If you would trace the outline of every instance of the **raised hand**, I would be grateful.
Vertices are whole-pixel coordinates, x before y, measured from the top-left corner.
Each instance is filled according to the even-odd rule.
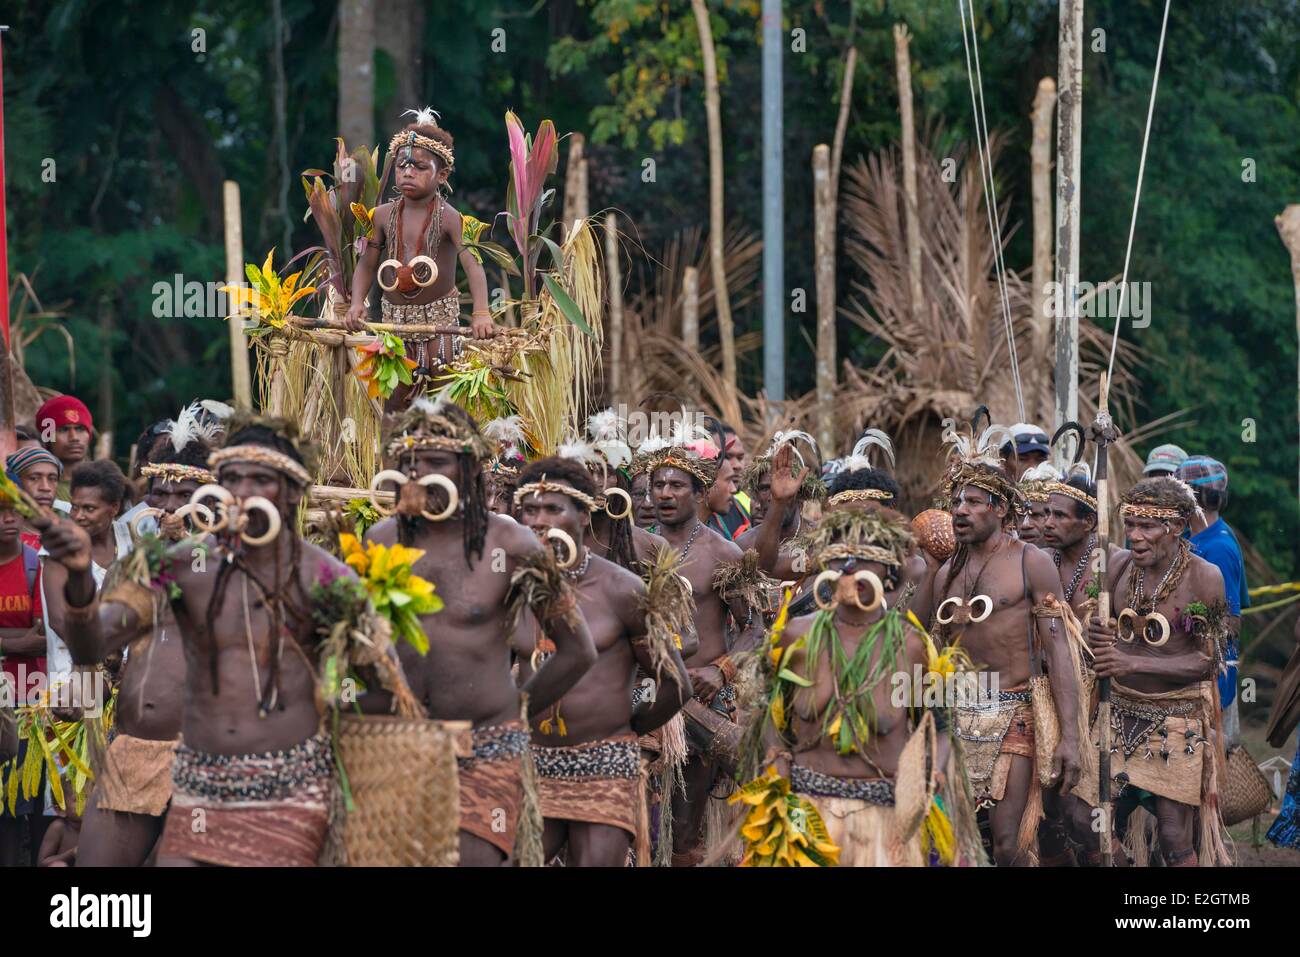
[[[787,504],[794,500],[801,485],[808,472],[808,466],[802,465],[795,471],[796,452],[792,443],[784,443],[775,453],[772,460],[770,472],[770,492],[773,503]]]

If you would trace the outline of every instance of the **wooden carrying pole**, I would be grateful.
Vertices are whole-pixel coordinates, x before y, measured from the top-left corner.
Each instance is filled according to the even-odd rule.
[[[1059,17],[1058,94],[1056,257],[1055,277],[1060,295],[1055,330],[1055,429],[1067,421],[1077,421],[1078,353],[1078,325],[1079,237],[1081,206],[1081,142],[1083,55],[1083,0],[1061,0]],[[1065,469],[1069,453],[1068,443],[1062,443],[1056,452],[1058,468]]]
[[[1119,436],[1108,413],[1108,373],[1101,372],[1098,410],[1091,429],[1091,436],[1096,449],[1096,474],[1098,510],[1098,521],[1096,534],[1097,548],[1093,561],[1099,585],[1097,615],[1102,622],[1108,622],[1111,616],[1111,605],[1107,571],[1110,512],[1108,492],[1108,447]],[[1112,867],[1113,803],[1111,793],[1110,759],[1111,743],[1111,679],[1101,677],[1098,681],[1098,722],[1100,733],[1098,761],[1099,799],[1098,805],[1102,812],[1100,839],[1101,862],[1104,867]]]
[[[243,254],[242,229],[239,184],[234,181],[228,180],[223,183],[223,201],[226,267],[226,282],[232,286],[239,286],[245,282]],[[232,390],[236,408],[248,412],[252,407],[251,379],[249,369],[248,354],[242,319],[228,314],[227,323],[231,354]]]
[[[609,304],[610,346],[608,399],[614,406],[624,401],[625,378],[624,373],[624,322],[623,293],[618,238],[619,234],[618,219],[616,213],[610,212],[605,215],[605,255]]]

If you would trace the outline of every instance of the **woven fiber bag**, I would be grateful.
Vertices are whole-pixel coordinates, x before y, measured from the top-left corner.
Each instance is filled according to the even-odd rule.
[[[1034,727],[1037,775],[1040,786],[1047,787],[1053,785],[1052,774],[1053,757],[1060,742],[1061,731],[1048,675],[1032,675],[1029,680]]]
[[[1221,787],[1220,806],[1225,825],[1231,826],[1262,814],[1269,808],[1272,796],[1267,780],[1245,747],[1238,744],[1227,751],[1227,778]]]
[[[469,723],[386,716],[349,714],[340,716],[336,739],[339,757],[351,792],[353,809],[347,812],[340,785],[336,784],[329,832],[320,863],[325,866],[455,866],[458,862],[459,799],[456,754],[457,738],[468,732]]]

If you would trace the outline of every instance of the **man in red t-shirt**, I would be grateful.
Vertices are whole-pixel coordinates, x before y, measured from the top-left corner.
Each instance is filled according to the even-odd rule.
[[[44,675],[46,639],[40,600],[40,568],[35,551],[21,541],[22,518],[11,501],[0,499],[0,665],[8,688],[3,693],[4,703],[24,704],[35,683],[36,674]],[[29,847],[39,849],[44,823],[39,812],[40,800],[24,801],[20,796],[14,817],[8,815],[7,798],[0,810],[0,867],[17,865],[23,830],[28,829]],[[5,775],[0,772],[0,784],[7,786]]]

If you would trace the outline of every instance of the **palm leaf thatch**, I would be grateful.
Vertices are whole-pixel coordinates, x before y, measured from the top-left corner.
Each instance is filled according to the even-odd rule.
[[[873,366],[864,370],[845,363],[846,379],[853,392],[867,397],[864,422],[893,436],[906,506],[916,511],[930,504],[939,480],[943,418],[963,420],[980,404],[988,405],[995,422],[1020,420],[1012,383],[1011,364],[978,161],[962,147],[952,152],[958,171],[954,182],[945,182],[942,164],[920,143],[917,154],[924,301],[918,322],[912,320],[900,159],[892,149],[864,158],[844,171],[845,253],[861,275],[851,284],[857,295],[842,312],[872,336],[882,352]],[[1099,373],[1104,367],[1110,334],[1081,318],[1080,417],[1089,422],[1095,410]],[[1033,355],[1030,290],[1024,277],[1008,268],[1005,278],[1019,366],[1053,362],[1051,355]],[[1112,412],[1121,426],[1134,420],[1135,349],[1121,341],[1110,392]],[[1024,376],[1026,417],[1050,423],[1053,410],[1050,378]],[[1137,456],[1122,444],[1111,452],[1117,492],[1122,490]],[[1003,184],[999,214],[1004,227],[1003,247],[1016,229],[1008,224],[1011,191]],[[995,134],[990,145],[995,176],[1003,137]]]

